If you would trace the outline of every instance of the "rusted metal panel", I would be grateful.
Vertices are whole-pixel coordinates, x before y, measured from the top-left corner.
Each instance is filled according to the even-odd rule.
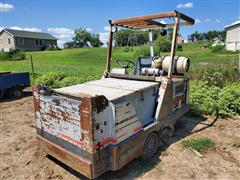
[[[37,136],[37,139],[39,143],[44,149],[46,152],[56,158],[62,162],[63,162],[75,170],[86,176],[90,178],[93,178],[92,163],[92,162],[82,158],[79,156],[70,152],[65,150],[65,149],[46,139],[41,137],[42,136]]]
[[[137,137],[134,137],[128,141],[125,142],[116,148],[113,149],[113,152],[112,152],[116,159],[113,162],[113,170],[117,170],[121,168],[134,159],[142,155],[143,153],[143,149],[145,140],[144,140],[143,136],[139,135],[135,136]]]
[[[37,128],[41,130],[40,132],[46,132],[52,135],[60,138],[75,145],[84,150],[88,152],[92,152],[92,148],[93,144],[92,141],[92,137],[91,120],[91,99],[87,98],[83,98],[82,100],[76,100],[68,98],[58,94],[58,95],[54,94],[50,95],[44,95],[38,94],[38,92],[34,90],[34,100],[35,108],[36,124]]]

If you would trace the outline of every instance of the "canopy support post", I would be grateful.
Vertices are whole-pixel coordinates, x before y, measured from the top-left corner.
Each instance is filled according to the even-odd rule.
[[[106,72],[110,72],[112,57],[112,43],[113,39],[112,24],[110,20],[109,22],[109,34],[108,49],[107,59],[106,68]]]
[[[174,62],[175,53],[176,53],[177,40],[178,32],[179,22],[179,18],[178,16],[175,18],[174,27],[172,41],[171,52],[170,57],[171,59],[168,71],[168,77],[171,81],[172,77],[172,74]]]
[[[149,39],[150,51],[150,55],[153,61],[154,56],[154,52],[153,41],[153,31],[151,28],[149,31]]]

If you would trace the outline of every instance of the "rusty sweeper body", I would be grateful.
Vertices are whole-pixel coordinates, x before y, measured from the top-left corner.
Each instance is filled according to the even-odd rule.
[[[135,158],[142,156],[147,159],[153,157],[163,137],[172,135],[174,131],[174,126],[178,118],[189,110],[188,100],[189,90],[189,79],[184,75],[189,67],[189,60],[181,56],[175,56],[177,35],[180,25],[193,25],[195,20],[183,14],[176,11],[157,14],[117,20],[109,21],[109,45],[106,69],[102,79],[59,89],[49,89],[42,85],[38,85],[33,88],[37,135],[37,140],[46,151],[49,154],[89,178],[95,178],[109,170],[114,171],[118,170]],[[136,29],[149,32],[150,50],[151,57],[139,57],[137,63],[127,60],[116,60],[121,68],[111,68],[113,35],[117,30],[117,27]],[[167,56],[154,58],[152,35],[154,29],[162,29],[162,35],[167,34],[164,28],[173,27],[173,36],[170,56]],[[172,19],[174,23],[164,24],[157,21],[166,18]]]

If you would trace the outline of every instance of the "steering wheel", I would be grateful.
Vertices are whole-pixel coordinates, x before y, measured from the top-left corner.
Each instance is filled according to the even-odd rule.
[[[134,66],[135,68],[135,63],[133,61],[127,60],[122,60],[118,59],[116,60],[117,62],[120,66],[120,67],[124,68],[128,69],[126,68],[131,68],[131,70]]]

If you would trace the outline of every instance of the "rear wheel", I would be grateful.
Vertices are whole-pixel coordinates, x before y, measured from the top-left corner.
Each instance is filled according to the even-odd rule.
[[[148,159],[152,158],[155,154],[158,148],[158,145],[159,139],[157,134],[153,132],[154,133],[149,134],[145,142],[144,146],[144,150],[143,159],[147,160]]]
[[[9,97],[12,98],[19,98],[23,96],[23,93],[22,88],[18,87],[13,87],[15,88],[11,88],[8,93]]]

